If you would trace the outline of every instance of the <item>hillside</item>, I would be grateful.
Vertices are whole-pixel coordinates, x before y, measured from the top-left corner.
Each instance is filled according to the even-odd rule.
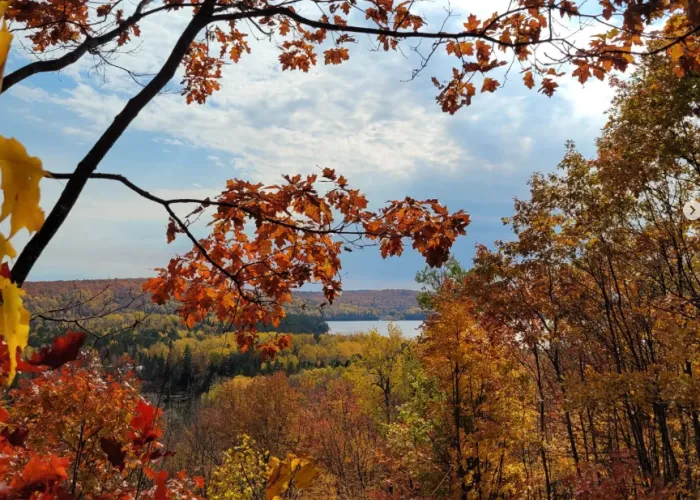
[[[130,279],[112,279],[61,281],[49,281],[27,282],[24,287],[34,310],[51,310],[65,308],[80,309],[83,315],[96,314],[108,307],[118,307],[125,311],[132,310],[140,310],[155,314],[174,314],[177,305],[173,303],[159,306],[150,302],[149,297],[141,293],[142,277]],[[324,302],[324,298],[321,292],[296,292],[294,304],[289,308],[290,313],[313,316],[321,316],[327,320],[422,319],[423,315],[416,302],[417,290],[388,289],[386,290],[351,290],[343,292],[333,305],[321,307]]]

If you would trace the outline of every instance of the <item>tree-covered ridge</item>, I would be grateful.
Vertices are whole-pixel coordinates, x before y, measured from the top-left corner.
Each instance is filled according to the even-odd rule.
[[[39,313],[52,317],[70,317],[74,318],[99,316],[111,311],[119,312],[123,314],[138,311],[151,315],[165,315],[176,314],[178,306],[177,301],[168,301],[161,305],[153,303],[150,299],[152,295],[141,290],[145,279],[136,278],[128,279],[109,279],[29,282],[23,287],[27,292],[27,301],[32,304],[35,319],[40,320]],[[389,320],[422,319],[425,315],[420,309],[417,301],[418,291],[403,289],[388,289],[384,290],[346,290],[330,306],[321,292],[300,291],[295,294],[292,304],[287,309],[291,315],[299,315],[321,317],[327,320],[366,320],[385,319]],[[291,320],[282,320],[281,328],[289,327]],[[297,330],[307,332],[310,330]],[[65,314],[54,314],[60,312]]]

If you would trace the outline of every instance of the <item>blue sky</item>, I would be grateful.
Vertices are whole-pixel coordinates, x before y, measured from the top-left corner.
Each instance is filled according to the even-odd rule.
[[[584,153],[590,156],[612,94],[606,83],[590,82],[584,87],[568,79],[552,99],[525,88],[514,70],[503,88],[493,94],[478,94],[472,106],[452,117],[440,111],[430,77],[447,75],[452,61],[439,54],[416,80],[406,83],[418,62],[406,45],[404,53],[370,52],[370,44],[362,40],[351,48],[351,60],[342,66],[316,66],[308,74],[280,71],[275,47],[268,43],[251,41],[252,54],[245,55],[239,64],[225,66],[221,90],[205,106],[189,105],[177,94],[179,77],[147,107],[102,163],[98,171],[124,174],[142,187],[161,195],[213,196],[224,187],[226,179],[237,177],[274,184],[281,174],[317,172],[317,166],[334,168],[367,194],[374,206],[401,197],[436,198],[453,210],[466,209],[474,221],[453,250],[456,257],[468,264],[476,242],[488,244],[511,236],[499,219],[512,213],[512,198],[528,196],[526,181],[533,172],[555,170],[567,140],[574,140]],[[92,180],[77,205],[30,275],[30,280],[136,277],[153,275],[153,268],[165,265],[173,253],[188,249],[184,240],[168,246],[165,237],[166,216],[161,207],[149,204],[118,184]],[[17,138],[52,171],[70,172],[138,87],[117,69],[96,74],[93,59],[85,58],[63,73],[30,77],[1,97],[0,134]],[[402,257],[383,261],[374,248],[345,255],[343,263],[344,288],[351,289],[415,287],[413,276],[423,265],[420,256],[409,250]],[[154,72],[167,54],[187,17],[185,12],[143,22],[138,53],[120,55],[119,64],[141,73]],[[42,181],[42,204],[48,211],[64,185],[62,181]],[[15,43],[6,72],[29,61]],[[452,6],[463,15],[482,3],[465,0]],[[20,249],[27,238],[21,233],[15,242]]]

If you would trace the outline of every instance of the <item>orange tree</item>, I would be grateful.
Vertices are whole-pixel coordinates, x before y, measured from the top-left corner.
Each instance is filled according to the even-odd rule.
[[[513,346],[503,328],[481,320],[478,307],[469,297],[459,297],[459,282],[447,279],[432,298],[432,306],[417,345],[417,355],[427,374],[436,380],[441,399],[430,410],[432,421],[442,423],[447,432],[441,455],[450,457],[450,463],[445,475],[450,477],[451,498],[507,498],[533,489],[532,480],[525,469],[524,450],[530,445],[527,433],[523,431],[534,418],[534,412],[528,410],[524,402],[532,396],[532,386],[526,378],[526,373],[512,355]]]

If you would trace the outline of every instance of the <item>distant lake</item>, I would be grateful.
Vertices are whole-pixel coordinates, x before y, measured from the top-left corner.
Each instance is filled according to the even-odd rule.
[[[402,320],[398,321],[372,320],[365,320],[361,321],[326,321],[330,328],[329,333],[336,334],[365,333],[375,328],[383,335],[388,335],[388,327],[389,323],[393,323],[401,329],[405,337],[416,337],[419,333],[419,328],[423,322],[419,320]]]

